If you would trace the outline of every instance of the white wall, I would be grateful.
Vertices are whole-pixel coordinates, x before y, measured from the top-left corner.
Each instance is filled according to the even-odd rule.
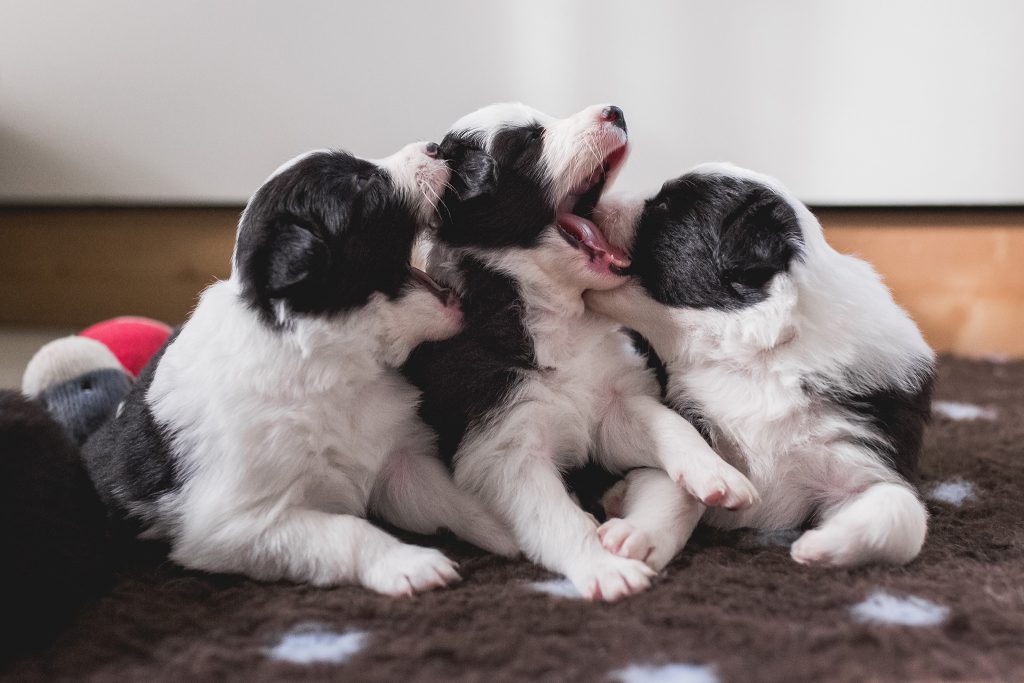
[[[365,156],[381,156],[412,139],[438,138],[461,113],[495,100],[518,99],[555,114],[566,114],[593,102],[614,102],[625,109],[635,148],[619,187],[644,190],[700,161],[727,159],[779,176],[807,201],[821,204],[1024,203],[1024,2],[1009,0],[832,0],[750,1],[444,0],[393,2],[139,0],[0,0],[0,202],[241,202],[281,161],[309,148],[338,145]]]

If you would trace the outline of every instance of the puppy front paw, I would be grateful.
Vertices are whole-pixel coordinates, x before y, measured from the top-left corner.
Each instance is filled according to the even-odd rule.
[[[659,539],[653,534],[638,527],[627,519],[613,518],[605,522],[598,530],[598,535],[605,549],[619,556],[643,561],[656,572],[661,572],[675,556],[678,549],[664,538]]]
[[[624,518],[610,518],[596,530],[604,548],[615,555],[645,562],[654,549],[654,542],[649,534]]]
[[[714,467],[704,468],[693,468],[694,472],[678,473],[671,473],[672,478],[692,495],[709,507],[721,507],[731,510],[742,510],[750,507],[760,500],[760,496],[751,482],[741,473],[723,460],[719,460]]]
[[[405,544],[401,544],[387,551],[372,564],[361,578],[364,586],[379,593],[394,597],[409,596],[416,593],[443,587],[460,580],[455,563],[437,550]]]
[[[571,572],[568,577],[582,596],[586,599],[613,602],[627,596],[641,592],[649,588],[655,572],[641,561],[618,556],[608,553],[602,553]]]

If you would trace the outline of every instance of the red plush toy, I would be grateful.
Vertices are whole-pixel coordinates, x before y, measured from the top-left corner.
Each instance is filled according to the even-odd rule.
[[[172,331],[164,323],[140,317],[120,317],[93,325],[80,334],[56,339],[43,346],[32,358],[25,369],[22,382],[22,394],[40,400],[49,412],[67,431],[77,443],[81,443],[114,412],[130,389],[135,378],[155,353],[159,351]]]
[[[121,364],[133,377],[137,376],[149,360],[165,343],[171,332],[171,328],[164,323],[143,317],[126,316],[115,318],[95,324],[80,332],[79,336],[94,339],[104,344],[111,351]]]

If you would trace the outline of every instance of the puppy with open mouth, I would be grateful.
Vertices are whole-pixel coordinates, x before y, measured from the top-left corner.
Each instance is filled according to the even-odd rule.
[[[917,556],[926,536],[927,514],[912,485],[930,403],[935,355],[869,264],[831,249],[812,213],[773,179],[729,165],[710,163],[667,183],[646,201],[609,197],[597,208],[598,221],[614,245],[631,251],[632,261],[625,284],[614,290],[588,292],[586,305],[639,332],[652,347],[667,373],[667,402],[699,427],[716,450],[750,477],[763,499],[744,511],[707,510],[681,495],[659,471],[630,472],[622,502],[623,518],[609,521],[610,533],[622,538],[642,538],[632,545],[654,548],[652,566],[663,566],[683,547],[699,517],[721,528],[787,529],[815,522],[791,547],[791,557],[803,564],[844,566],[870,562],[905,563]]]
[[[620,168],[627,154],[627,130],[620,108],[595,105],[565,119],[556,119],[520,104],[498,104],[480,110],[457,121],[441,143],[441,154],[452,164],[452,182],[440,205],[441,222],[428,268],[433,276],[455,287],[462,296],[466,328],[449,340],[424,344],[411,355],[404,372],[424,393],[421,415],[438,432],[441,455],[453,466],[456,483],[477,495],[510,526],[520,547],[530,559],[567,576],[586,598],[614,600],[647,588],[653,572],[639,560],[619,557],[604,547],[594,522],[568,495],[562,473],[591,460],[616,473],[637,466],[657,467],[704,503],[741,509],[757,498],[748,481],[709,448],[692,426],[662,404],[656,380],[615,322],[585,310],[581,293],[620,286],[629,261],[624,251],[611,245],[589,217],[593,207]]]
[[[417,343],[451,337],[463,324],[458,299],[408,264],[413,243],[422,227],[436,219],[436,200],[449,180],[449,170],[433,143],[416,143],[376,163],[336,151],[312,151],[279,168],[251,198],[239,221],[231,277],[206,289],[189,320],[150,363],[115,417],[86,443],[83,458],[106,504],[144,537],[168,540],[173,561],[189,568],[324,585],[356,583],[385,594],[401,595],[445,585],[458,579],[453,563],[437,551],[403,543],[364,519],[371,512],[397,526],[425,534],[445,526],[470,541],[505,555],[517,552],[514,542],[479,502],[456,487],[436,455],[435,437],[416,415],[420,393],[403,379],[398,369]]]

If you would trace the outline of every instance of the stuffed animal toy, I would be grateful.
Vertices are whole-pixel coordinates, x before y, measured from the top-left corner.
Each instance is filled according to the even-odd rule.
[[[48,387],[57,385],[91,371],[102,369],[112,369],[127,373],[113,352],[102,343],[94,339],[73,335],[54,340],[41,347],[30,360],[24,372],[22,382],[22,391],[26,396],[35,397]]]
[[[100,591],[110,579],[114,565],[115,531],[108,520],[107,512],[83,466],[79,446],[113,413],[132,387],[135,376],[170,336],[169,326],[143,318],[118,318],[91,326],[81,334],[58,339],[42,347],[30,361],[23,376],[22,393],[0,389],[0,535],[9,551],[0,565],[0,660],[7,659],[44,642],[72,617],[83,601]]]
[[[171,333],[171,328],[164,323],[147,318],[132,316],[124,316],[94,324],[81,332],[78,336],[94,339],[103,343],[133,377],[137,377],[153,355],[164,345]]]
[[[150,319],[135,317],[119,317],[93,325],[80,334],[57,339],[43,346],[30,361],[23,376],[22,390],[25,395],[38,399],[54,419],[61,423],[74,442],[80,444],[113,414],[132,386],[133,379],[169,337],[170,329],[167,325]]]
[[[80,445],[110,417],[131,389],[133,382],[129,375],[121,370],[108,368],[92,370],[64,382],[44,389],[37,397],[50,415],[62,425],[76,444]]]

